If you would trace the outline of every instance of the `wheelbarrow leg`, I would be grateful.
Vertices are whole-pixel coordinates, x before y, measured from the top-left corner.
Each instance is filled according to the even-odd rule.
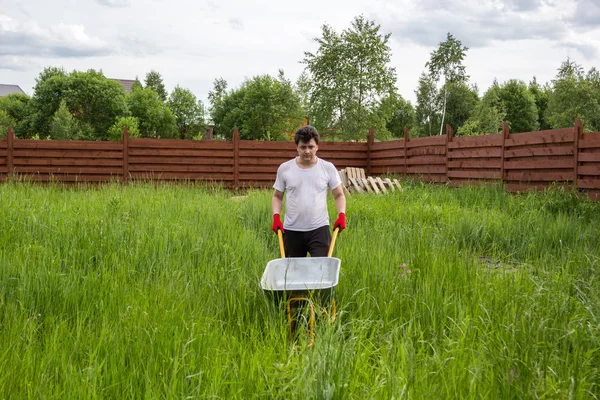
[[[310,298],[306,297],[291,297],[287,302],[287,309],[288,323],[290,331],[290,344],[293,345],[294,343],[294,334],[296,326],[296,322],[294,316],[294,312],[295,308],[292,307],[292,303],[297,303],[304,302],[308,305],[309,311],[308,331],[310,340],[308,346],[310,349],[313,345],[315,336],[314,332],[315,312],[314,305]]]

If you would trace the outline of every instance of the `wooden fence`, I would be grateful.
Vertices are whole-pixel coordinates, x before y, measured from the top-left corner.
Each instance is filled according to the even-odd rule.
[[[392,173],[433,182],[446,182],[454,185],[475,182],[503,181],[509,190],[516,191],[546,187],[553,182],[574,186],[600,201],[600,132],[584,133],[582,123],[578,119],[574,127],[556,130],[511,134],[506,123],[502,134],[467,137],[453,137],[451,128],[447,126],[446,135],[411,139],[406,128],[404,140],[374,143],[374,132],[370,130],[367,142],[320,142],[319,156],[334,163],[338,169],[349,167],[366,168],[367,174],[375,176]],[[230,187],[256,186],[269,187],[273,184],[277,168],[281,163],[297,155],[294,144],[289,142],[271,142],[240,140],[236,129],[232,141],[143,139],[129,138],[126,131],[121,142],[55,141],[15,139],[10,127],[6,139],[0,139],[0,181],[12,175],[40,181],[88,181],[104,182],[117,179],[125,181],[132,179],[178,180],[205,180],[221,182]]]

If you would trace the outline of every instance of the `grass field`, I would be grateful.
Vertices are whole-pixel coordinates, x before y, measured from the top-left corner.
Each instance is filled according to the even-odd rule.
[[[348,199],[348,228],[338,238],[334,255],[343,261],[337,293],[338,315],[334,324],[319,320],[313,349],[289,347],[285,310],[264,294],[258,282],[268,261],[279,256],[277,237],[271,231],[270,191],[257,190],[234,194],[217,188],[185,186],[110,185],[99,188],[66,188],[15,183],[0,184],[0,399],[178,398],[357,399],[417,399],[600,398],[600,205],[558,190],[540,194],[510,195],[497,188],[451,188],[404,182],[405,191],[383,196],[353,196]]]

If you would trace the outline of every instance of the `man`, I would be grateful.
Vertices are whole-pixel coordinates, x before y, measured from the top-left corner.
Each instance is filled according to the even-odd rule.
[[[306,257],[307,253],[314,257],[327,257],[331,239],[331,233],[329,229],[329,218],[327,206],[327,194],[330,189],[333,195],[338,216],[332,228],[338,228],[341,233],[346,227],[346,201],[341,182],[337,170],[333,164],[317,157],[319,134],[313,126],[304,126],[295,133],[294,139],[298,153],[297,157],[280,165],[274,185],[274,192],[272,200],[273,223],[272,228],[275,233],[280,229],[284,235],[284,246],[286,257]],[[286,211],[283,225],[280,217],[283,201],[284,193],[286,193]]]

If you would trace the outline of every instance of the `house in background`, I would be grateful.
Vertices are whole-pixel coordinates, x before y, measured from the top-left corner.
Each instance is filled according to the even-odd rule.
[[[118,82],[122,85],[125,90],[126,93],[130,93],[132,85],[135,83],[135,80],[117,79],[111,79]]]
[[[17,85],[4,84],[0,84],[0,97],[2,97],[10,94],[15,93],[25,94],[25,92]]]

